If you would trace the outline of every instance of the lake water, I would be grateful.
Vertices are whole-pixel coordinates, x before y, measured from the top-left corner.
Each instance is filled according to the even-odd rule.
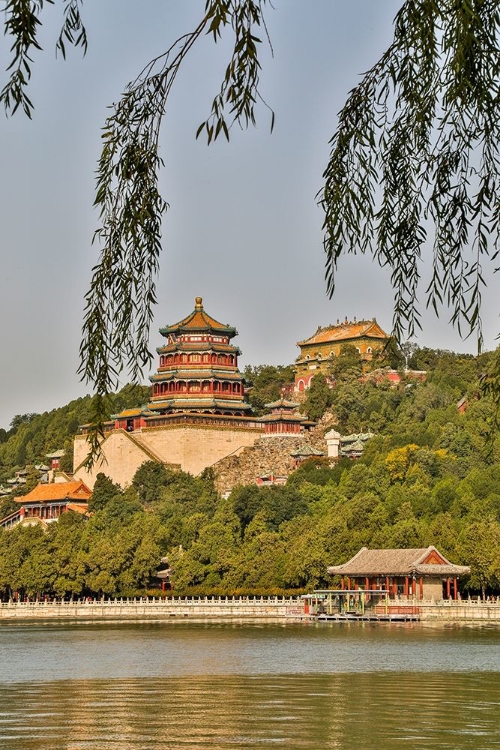
[[[353,750],[386,750],[424,748],[489,750],[500,746],[500,627],[442,627],[413,624],[208,624],[180,623],[64,624],[52,622],[0,624],[0,749],[9,750],[125,750],[129,748],[179,748],[223,750],[290,748]]]

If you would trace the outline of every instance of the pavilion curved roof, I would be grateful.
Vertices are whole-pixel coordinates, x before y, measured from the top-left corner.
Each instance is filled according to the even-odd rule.
[[[347,322],[341,324],[319,328],[313,336],[297,343],[298,346],[303,346],[316,344],[345,342],[351,340],[364,337],[380,339],[382,341],[386,341],[389,337],[374,319],[370,321],[361,321],[353,323]]]
[[[91,490],[87,487],[83,481],[74,481],[70,482],[58,482],[47,484],[39,484],[30,492],[23,496],[14,498],[16,502],[21,504],[35,502],[47,502],[62,501],[66,500],[80,502],[78,503],[86,502],[92,494]]]
[[[237,332],[235,328],[221,323],[206,313],[203,306],[201,297],[195,297],[195,309],[187,316],[175,324],[160,328],[160,334],[167,335],[177,333],[194,332],[205,332],[210,330],[231,337],[236,336]]]
[[[449,561],[433,546],[425,548],[397,549],[379,549],[371,550],[365,547],[361,548],[356,555],[344,564],[335,566],[329,566],[327,570],[331,575],[364,576],[411,575],[415,573],[426,575],[452,574],[453,575],[466,574],[470,572],[470,568],[466,566],[455,565]]]

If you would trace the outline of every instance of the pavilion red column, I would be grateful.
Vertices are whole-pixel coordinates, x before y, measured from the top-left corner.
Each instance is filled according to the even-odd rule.
[[[385,581],[385,587],[388,593],[389,593],[390,589],[389,581],[389,577],[387,575]]]
[[[423,598],[423,579],[424,578],[420,577],[419,582],[419,597],[421,601]]]
[[[351,590],[352,586],[351,585],[351,580],[349,576],[347,579],[348,590]]]
[[[414,577],[412,580],[412,597],[416,598],[416,580]]]
[[[369,590],[370,589],[370,585],[369,578],[367,577],[365,577],[365,589]]]
[[[453,593],[454,591],[453,599],[456,601],[458,598],[458,594],[457,577],[455,576],[453,580]]]
[[[341,590],[344,590],[345,589],[345,585],[344,576],[342,576],[341,579]]]
[[[409,580],[407,575],[405,578],[405,587],[404,591],[405,593],[405,597],[408,598],[409,596]]]
[[[450,577],[447,577],[446,582],[446,593],[447,599],[450,599],[451,593],[451,582]]]

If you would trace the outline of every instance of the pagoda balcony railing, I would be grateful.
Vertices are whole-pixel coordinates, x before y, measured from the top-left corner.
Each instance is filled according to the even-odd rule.
[[[151,397],[152,400],[162,400],[163,398],[170,397],[174,398],[183,397],[194,400],[206,397],[216,397],[222,400],[243,401],[243,393],[228,391],[212,390],[203,390],[166,390],[162,392],[153,393]]]
[[[146,421],[146,426],[140,429],[146,430],[153,428],[191,424],[204,426],[216,426],[232,428],[257,430],[263,432],[263,425],[253,418],[231,417],[227,415],[186,413],[188,414],[180,414],[164,415],[156,417],[149,417]]]
[[[264,424],[259,422],[253,417],[235,416],[207,413],[184,412],[145,418],[144,426],[136,428],[139,431],[172,426],[193,425],[200,426],[221,427],[233,429],[255,430],[263,434],[264,430]],[[115,430],[115,421],[106,423],[104,429],[107,434]],[[90,425],[82,425],[79,430],[79,434],[84,435],[88,433],[90,429]]]

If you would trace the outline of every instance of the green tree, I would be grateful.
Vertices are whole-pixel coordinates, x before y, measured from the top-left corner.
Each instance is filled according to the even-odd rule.
[[[145,505],[153,504],[161,500],[163,492],[172,478],[172,471],[167,469],[164,464],[151,460],[143,463],[137,470],[133,478],[132,483],[138,494],[140,501]]]
[[[320,419],[332,404],[332,392],[324,373],[318,373],[312,380],[305,400],[300,409],[307,414],[309,418],[315,421]]]
[[[360,354],[355,346],[348,344],[344,344],[341,348],[338,356],[330,358],[328,368],[330,377],[336,382],[355,379],[362,374],[362,362]]]
[[[294,370],[292,366],[279,366],[264,365],[255,367],[247,366],[244,371],[245,380],[250,387],[249,396],[249,401],[257,414],[262,414],[265,410],[266,403],[270,403],[279,399],[281,395],[283,387],[292,385],[294,381]]]
[[[97,475],[91,497],[89,501],[89,510],[95,512],[105,509],[111,501],[112,501],[117,497],[121,497],[123,492],[120,486],[112,482],[110,478],[100,471]]]
[[[458,549],[460,555],[471,567],[471,573],[467,588],[479,589],[485,599],[487,588],[496,588],[500,581],[499,575],[500,571],[499,561],[500,557],[500,525],[494,518],[468,522],[459,534]]]

